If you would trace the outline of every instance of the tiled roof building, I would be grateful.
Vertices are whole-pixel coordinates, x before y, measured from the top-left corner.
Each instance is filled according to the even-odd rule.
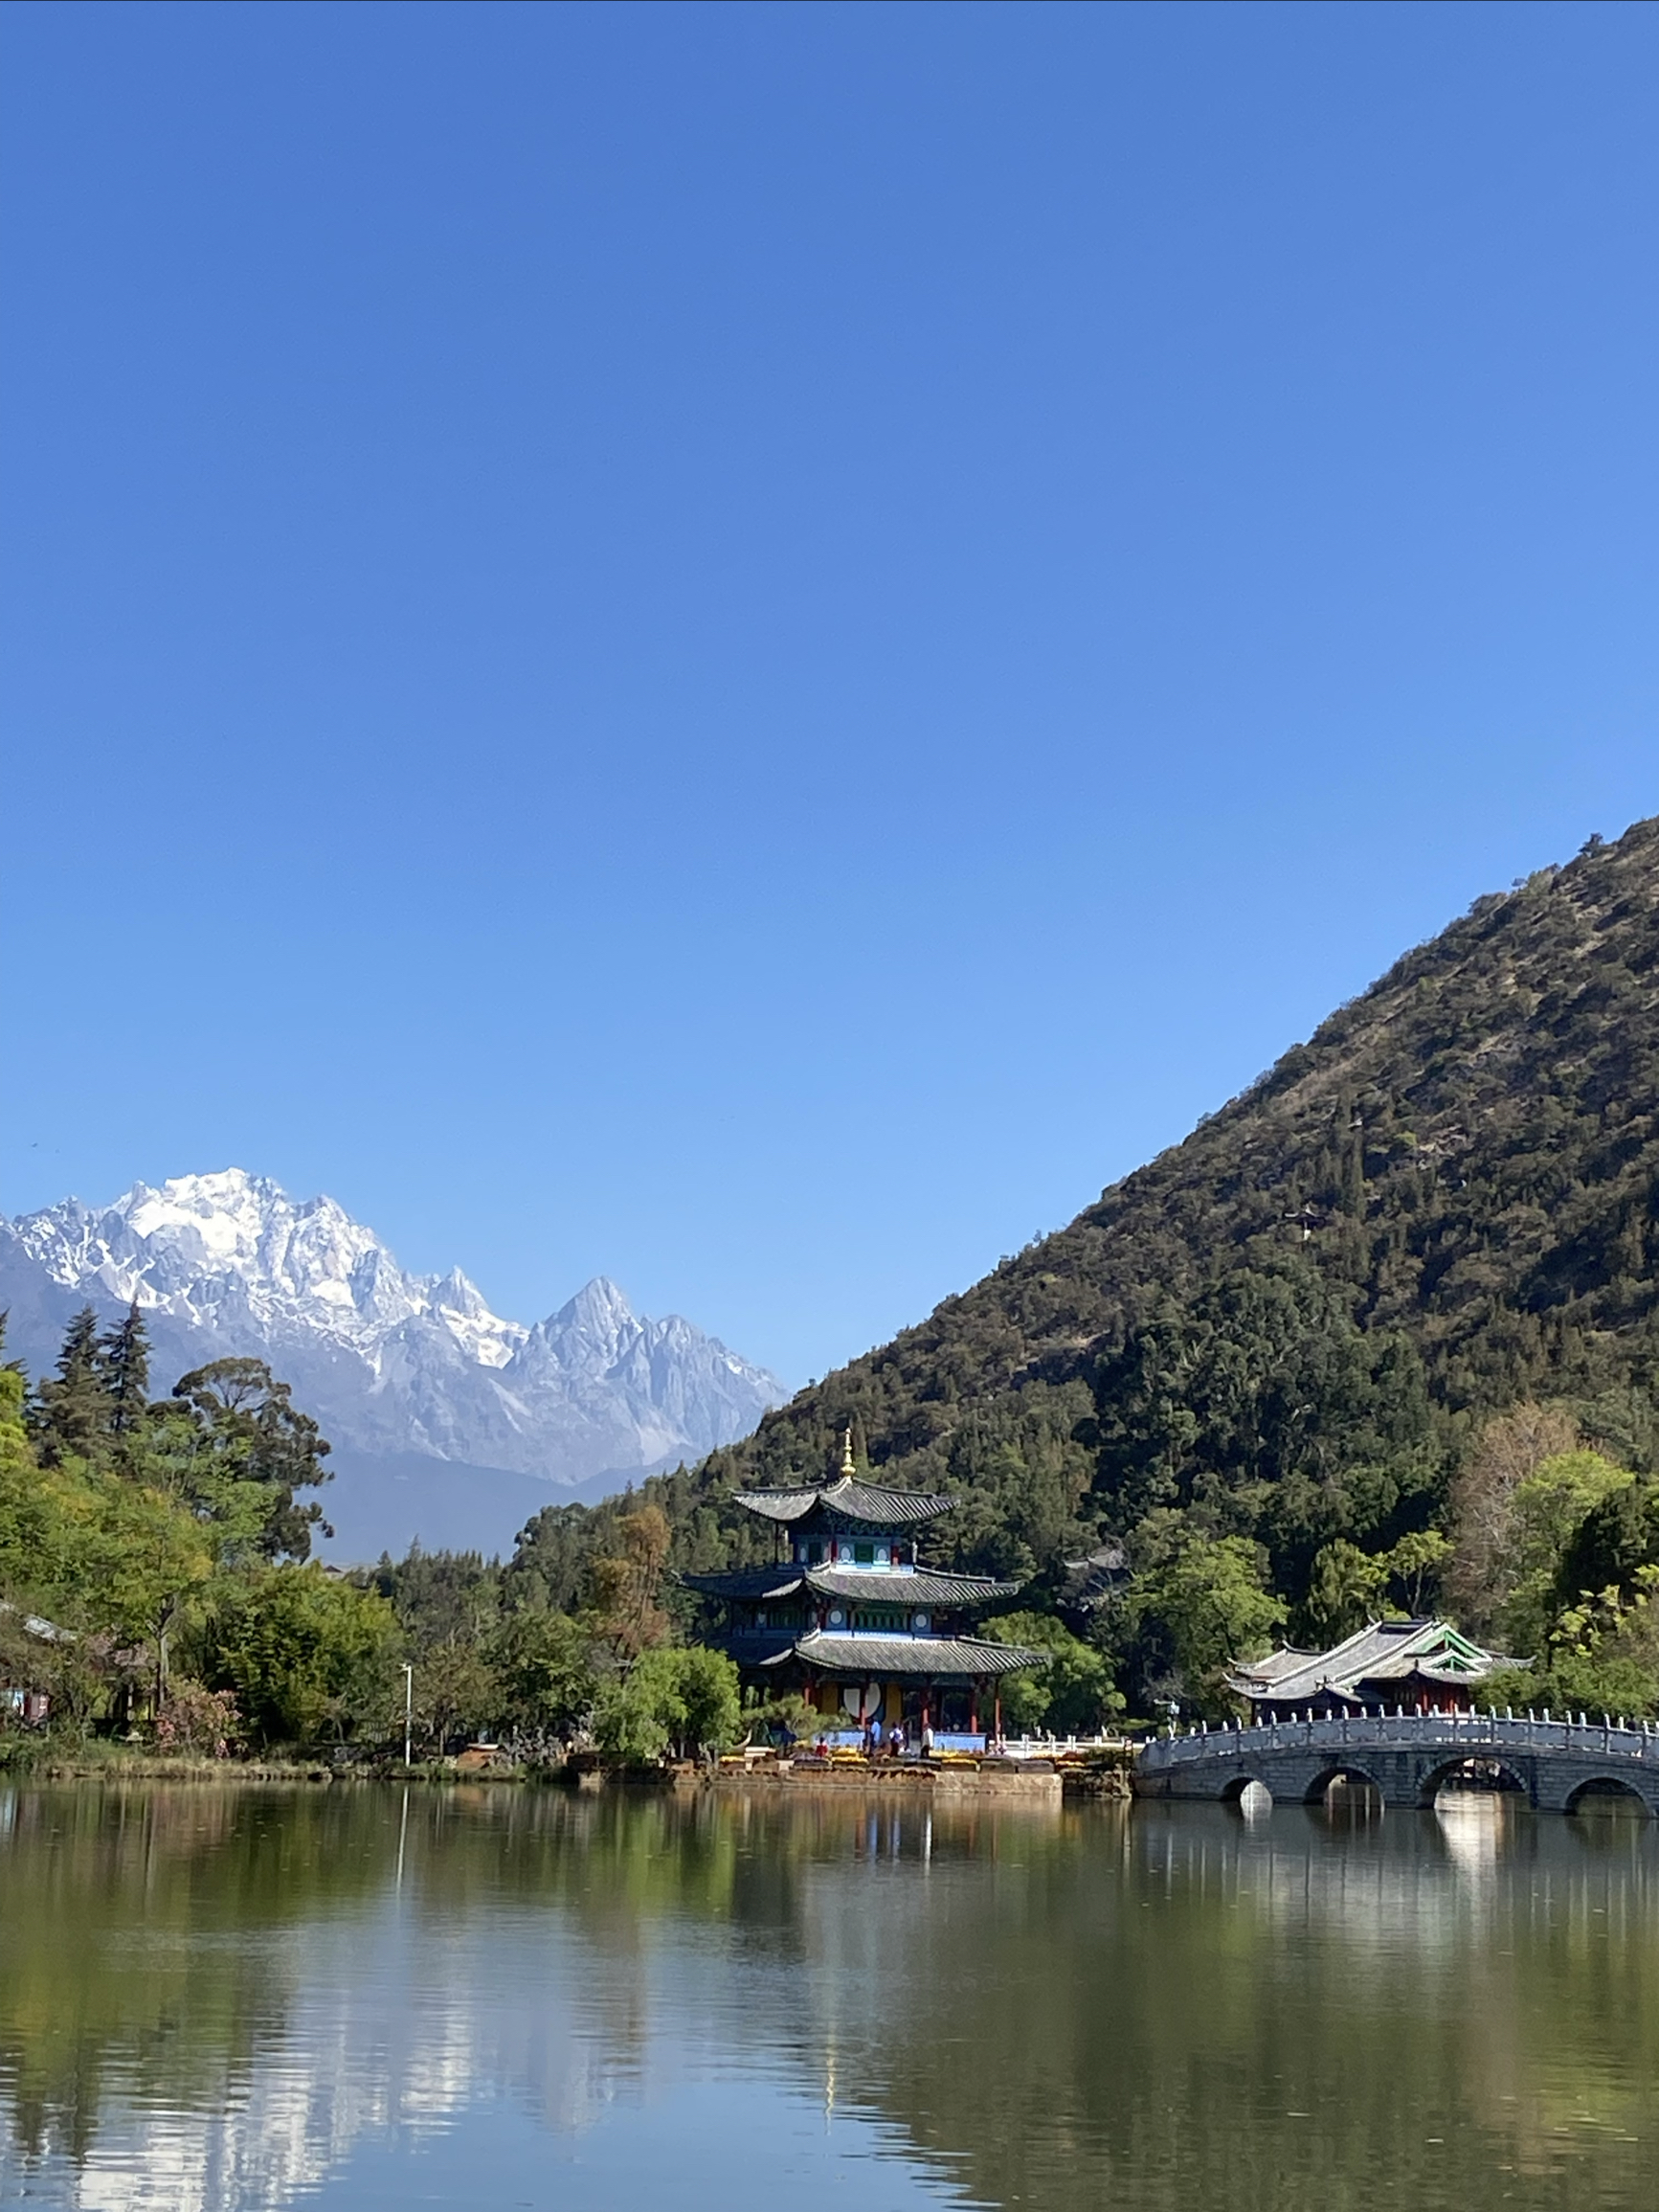
[[[1228,1687],[1250,1704],[1256,1720],[1267,1720],[1304,1714],[1448,1710],[1468,1704],[1470,1690],[1494,1669],[1516,1663],[1481,1647],[1439,1618],[1375,1621],[1325,1653],[1310,1653],[1284,1647],[1264,1659],[1240,1663],[1228,1674]]]
[[[751,1687],[802,1690],[821,1714],[825,1729],[903,1727],[914,1742],[926,1731],[993,1738],[1001,1731],[997,1683],[1003,1675],[1042,1662],[1043,1655],[970,1633],[985,1607],[1017,1593],[1018,1583],[932,1570],[918,1562],[914,1531],[951,1508],[949,1497],[886,1489],[857,1478],[848,1436],[841,1477],[818,1487],[739,1494],[735,1502],[775,1525],[788,1553],[773,1566],[682,1577],[688,1587],[724,1602],[729,1619],[721,1639]]]

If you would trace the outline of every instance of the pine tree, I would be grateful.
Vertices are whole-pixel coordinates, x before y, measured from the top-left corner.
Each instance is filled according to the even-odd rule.
[[[1342,1209],[1351,1216],[1363,1219],[1366,1209],[1366,1193],[1364,1164],[1364,1126],[1356,1115],[1352,1119],[1342,1153],[1340,1194]]]
[[[108,1400],[107,1431],[120,1451],[129,1455],[148,1411],[148,1334],[135,1298],[123,1320],[102,1336],[100,1348],[99,1374]]]
[[[110,1405],[101,1369],[101,1351],[96,1312],[87,1304],[71,1320],[53,1377],[41,1382],[32,1412],[32,1425],[41,1459],[50,1467],[72,1456],[99,1462],[107,1453],[110,1431]]]

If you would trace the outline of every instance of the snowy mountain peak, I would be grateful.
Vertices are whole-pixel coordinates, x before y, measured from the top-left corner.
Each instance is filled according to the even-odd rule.
[[[268,1359],[336,1442],[369,1453],[410,1452],[575,1482],[691,1459],[746,1433],[787,1394],[777,1381],[675,1316],[660,1323],[635,1314],[620,1288],[601,1275],[533,1329],[497,1315],[460,1269],[438,1276],[409,1275],[375,1234],[326,1195],[297,1202],[275,1182],[234,1168],[134,1186],[101,1209],[74,1199],[0,1227],[0,1303],[13,1306],[12,1346],[37,1371],[55,1357],[63,1320],[82,1301],[113,1313],[136,1298],[148,1319],[161,1376],[236,1351]]]
[[[556,1349],[559,1359],[575,1358],[579,1363],[612,1365],[621,1349],[639,1331],[640,1324],[620,1289],[607,1277],[594,1277],[572,1299],[530,1333],[535,1340]]]

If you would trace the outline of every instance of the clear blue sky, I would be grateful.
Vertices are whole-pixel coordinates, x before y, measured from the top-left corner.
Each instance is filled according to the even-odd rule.
[[[647,1311],[680,1310],[797,1383],[906,1324],[1171,1140],[1474,896],[1658,807],[1659,14],[1652,7],[78,6],[4,15],[7,1115],[0,1208],[235,1162],[341,1199],[415,1267],[464,1266],[501,1310],[531,1319],[606,1271]]]

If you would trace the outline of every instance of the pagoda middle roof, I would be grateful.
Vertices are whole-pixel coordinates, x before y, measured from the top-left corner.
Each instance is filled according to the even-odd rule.
[[[962,1606],[986,1602],[1016,1593],[1021,1585],[985,1577],[949,1574],[923,1569],[901,1571],[867,1569],[805,1568],[786,1562],[779,1566],[740,1569],[724,1573],[684,1573],[679,1578],[685,1586],[709,1595],[752,1600],[788,1597],[806,1588],[818,1594],[855,1602],[914,1606]]]
[[[832,1483],[796,1489],[735,1494],[735,1502],[748,1510],[777,1523],[796,1524],[818,1509],[846,1519],[883,1527],[918,1524],[949,1511],[954,1501],[944,1495],[903,1491],[864,1482],[844,1475]]]

